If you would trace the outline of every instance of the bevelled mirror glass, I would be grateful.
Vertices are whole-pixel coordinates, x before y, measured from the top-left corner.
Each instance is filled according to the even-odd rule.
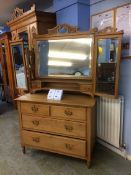
[[[16,80],[16,87],[19,88],[23,89],[27,89],[26,78],[24,65],[23,58],[23,49],[22,44],[16,44],[18,45],[13,45],[11,46],[12,50],[12,54],[14,66],[14,72]]]
[[[96,93],[105,94],[114,95],[115,93],[115,88],[116,74],[116,70],[118,55],[119,42],[118,38],[110,38],[104,39],[104,38],[102,39],[98,39],[97,42],[97,51],[96,68]]]
[[[93,38],[94,37],[90,36],[89,37],[81,38],[57,39],[45,40],[37,41],[36,44],[36,67],[35,69],[36,73],[36,77],[41,77],[39,78],[52,76],[59,77],[74,77],[72,78],[81,77],[91,77],[92,75],[92,52]]]

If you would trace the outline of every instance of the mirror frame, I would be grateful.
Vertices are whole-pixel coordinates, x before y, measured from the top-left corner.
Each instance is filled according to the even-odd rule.
[[[35,60],[36,59],[36,55],[35,55],[37,47],[37,41],[48,40],[55,40],[64,39],[81,38],[92,37],[93,41],[91,50],[92,58],[92,72],[90,77],[85,76],[81,77],[77,77],[55,76],[46,76],[42,78],[36,76],[36,70],[34,70],[34,75],[35,75],[34,79],[32,79],[30,87],[30,92],[33,93],[39,90],[48,90],[52,88],[61,89],[62,89],[65,91],[78,93],[79,92],[93,96],[93,88],[94,70],[94,42],[95,40],[94,33],[93,31],[85,32],[78,32],[78,31],[74,33],[74,30],[73,33],[60,33],[50,34],[38,35],[34,35],[34,41],[33,39],[34,49],[34,58],[31,58]],[[36,64],[36,61],[35,62]]]
[[[11,53],[12,63],[12,67],[14,75],[14,79],[15,85],[16,90],[20,91],[22,94],[22,91],[28,91],[28,87],[27,72],[26,65],[24,51],[24,44],[23,40],[18,40],[20,41],[11,41],[10,44]],[[25,77],[26,88],[21,88],[17,87],[16,75],[14,67],[14,60],[12,50],[12,46],[16,46],[17,45],[21,45],[22,47],[22,58],[24,67]]]
[[[121,47],[122,39],[123,31],[121,31],[119,32],[102,33],[97,33],[95,36],[95,65],[94,63],[95,68],[94,71],[95,69],[94,76],[95,76],[94,79],[94,94],[97,96],[105,96],[111,98],[116,98],[118,97],[119,85],[119,75],[120,67],[121,51]],[[115,88],[114,95],[109,94],[105,93],[102,93],[96,92],[96,80],[97,76],[96,72],[97,68],[97,58],[98,54],[97,56],[98,52],[97,54],[98,40],[101,39],[115,39],[113,38],[118,38],[118,43],[119,41],[118,48],[118,53],[116,62],[116,66],[115,81]]]
[[[38,72],[37,74],[38,68],[36,71],[36,65],[35,68],[35,75],[36,79],[53,79],[53,78],[69,80],[69,79],[74,80],[78,80],[76,79],[81,80],[79,79],[86,80],[92,80],[93,78],[93,70],[94,54],[93,52],[94,48],[94,35],[90,33],[86,32],[80,33],[79,31],[78,33],[70,34],[49,35],[48,34],[46,35],[35,35],[34,40],[34,50],[36,54],[37,50],[37,42],[40,41],[56,40],[66,39],[70,39],[85,38],[89,36],[89,37],[93,39],[91,50],[92,59],[91,62],[92,69],[91,76],[88,77],[88,76],[75,77],[63,75],[64,76],[58,76],[52,75],[54,76],[47,76],[39,77],[37,76]],[[35,54],[35,58],[37,57]]]
[[[113,98],[117,98],[118,96],[118,92],[119,72],[120,63],[121,51],[121,46],[123,31],[118,32],[117,33],[115,28],[109,27],[107,27],[99,32],[97,28],[91,29],[87,32],[79,32],[76,27],[73,27],[67,24],[61,24],[53,28],[48,30],[48,34],[40,35],[36,35],[36,33],[33,37],[33,40],[34,50],[32,50],[33,55],[30,59],[34,60],[34,66],[33,64],[31,68],[33,71],[33,75],[35,75],[32,79],[31,78],[30,91],[32,93],[34,93],[40,90],[59,89],[63,89],[64,91],[68,91],[72,93],[81,93],[85,94],[90,95],[93,97],[96,95],[97,96],[103,96]],[[62,39],[79,38],[86,37],[88,36],[92,36],[93,40],[92,53],[92,76],[90,77],[73,77],[75,78],[69,77],[60,77],[50,76],[42,78],[36,77],[35,71],[37,70],[34,69],[35,65],[35,55],[37,44],[36,42],[40,40]],[[108,38],[118,38],[119,42],[118,49],[117,61],[116,65],[115,93],[112,95],[104,93],[97,93],[95,89],[96,89],[96,72],[97,52],[97,43],[98,39],[105,39]],[[64,33],[63,32],[63,28],[64,30],[65,28]]]

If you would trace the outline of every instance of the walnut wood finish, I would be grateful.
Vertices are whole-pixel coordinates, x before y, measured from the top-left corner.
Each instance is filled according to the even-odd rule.
[[[89,166],[92,158],[91,157],[95,141],[95,99],[85,95],[79,95],[64,94],[63,99],[60,101],[47,100],[47,94],[27,94],[16,99],[18,104],[20,127],[21,144],[24,154],[25,152],[25,148],[31,147],[37,149],[48,151],[75,157],[87,160],[87,165]]]
[[[13,13],[11,21],[7,22],[7,26],[9,26],[12,34],[12,40],[15,41],[13,40],[17,41],[20,33],[25,32],[28,34],[29,46],[31,49],[32,47],[32,42],[33,34],[43,34],[48,33],[48,29],[50,29],[56,25],[56,15],[53,13],[38,11],[36,10],[35,5],[33,5],[30,10],[26,12],[22,12],[22,9],[16,8]]]
[[[22,41],[23,41],[23,39],[22,34],[25,33],[27,34],[28,42],[28,46],[29,48],[27,52],[26,51],[24,48],[23,59],[26,64],[28,59],[27,56],[28,54],[29,56],[29,49],[30,51],[30,55],[32,54],[31,51],[33,48],[33,35],[36,34],[43,34],[48,33],[48,30],[56,25],[56,15],[53,13],[38,11],[36,9],[34,4],[29,11],[25,12],[24,11],[23,9],[15,8],[12,14],[12,18],[7,24],[10,28],[11,33],[12,37],[10,38],[11,42],[11,45],[15,43],[16,44]],[[16,86],[16,77],[14,71],[14,69],[10,71],[13,76],[12,81],[12,91],[14,91],[13,99],[28,92],[30,88],[30,78],[31,80],[33,76],[32,74],[32,70],[29,69],[30,66],[26,65],[28,66],[25,65],[26,74],[27,78],[27,90],[18,88]],[[10,67],[14,68],[13,62],[13,58],[12,60],[9,64],[9,68]],[[30,60],[29,64],[32,66],[33,60]],[[8,60],[11,60],[12,55],[10,55],[10,59]]]
[[[15,97],[15,91],[14,78],[12,70],[12,62],[10,58],[11,53],[10,49],[10,45],[9,41],[11,38],[11,33],[7,32],[9,33],[5,33],[0,36],[0,58],[2,66],[3,83],[4,87],[5,96],[7,103],[8,101],[11,102]],[[5,51],[3,51],[3,48],[5,48]],[[8,93],[6,89],[6,88],[8,88]]]

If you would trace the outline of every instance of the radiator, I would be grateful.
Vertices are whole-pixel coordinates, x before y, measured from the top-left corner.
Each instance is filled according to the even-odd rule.
[[[120,95],[118,99],[111,99],[103,97],[98,98],[97,101],[97,135],[98,139],[100,139],[105,142],[110,144],[119,149],[122,144],[123,140],[123,117],[124,101],[124,97]]]

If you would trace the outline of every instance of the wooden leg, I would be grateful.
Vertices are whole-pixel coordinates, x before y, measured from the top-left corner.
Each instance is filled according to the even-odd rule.
[[[87,166],[89,170],[91,167],[91,161],[87,161]]]
[[[23,154],[26,154],[26,150],[24,146],[23,145],[22,150]]]

